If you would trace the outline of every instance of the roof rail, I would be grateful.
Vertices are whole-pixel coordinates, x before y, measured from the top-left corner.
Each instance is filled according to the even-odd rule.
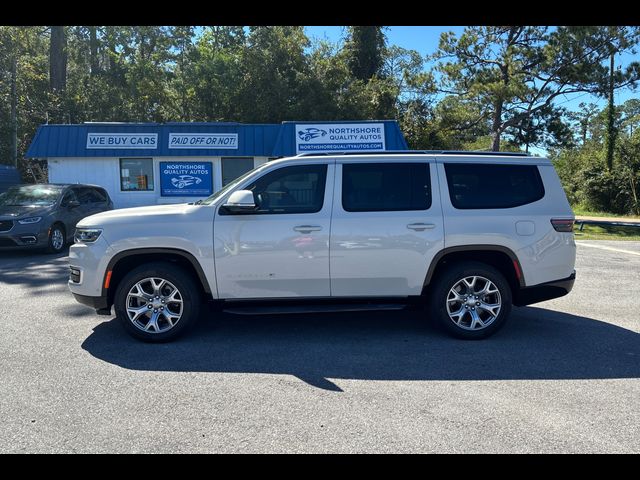
[[[318,156],[339,155],[377,155],[400,154],[426,154],[449,155],[473,155],[496,156],[521,156],[526,157],[531,155],[523,152],[505,152],[483,151],[470,151],[448,150],[388,150],[386,151],[349,151],[345,152],[341,151],[331,152],[307,152],[296,155],[296,157]]]

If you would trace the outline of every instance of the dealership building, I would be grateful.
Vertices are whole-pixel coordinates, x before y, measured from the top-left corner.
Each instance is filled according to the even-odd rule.
[[[26,157],[47,161],[49,183],[84,183],[100,185],[108,191],[116,208],[167,203],[189,202],[208,196],[244,173],[263,163],[278,158],[313,152],[407,150],[407,144],[395,120],[378,121],[306,122],[285,122],[278,124],[205,123],[89,123],[74,125],[44,125],[40,126],[27,152]]]

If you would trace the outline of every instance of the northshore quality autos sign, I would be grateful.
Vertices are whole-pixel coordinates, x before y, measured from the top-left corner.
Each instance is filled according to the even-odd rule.
[[[296,153],[315,152],[348,151],[385,151],[385,136],[383,123],[348,123],[344,124],[296,124]]]
[[[212,162],[181,162],[160,162],[160,174],[161,196],[197,196],[202,197],[212,195]]]

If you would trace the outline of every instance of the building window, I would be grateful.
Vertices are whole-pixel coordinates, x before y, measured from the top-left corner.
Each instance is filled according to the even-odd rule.
[[[122,158],[120,162],[121,191],[154,191],[153,158],[126,159]]]
[[[225,186],[254,168],[254,161],[253,157],[222,157],[221,161],[222,163],[222,185]]]

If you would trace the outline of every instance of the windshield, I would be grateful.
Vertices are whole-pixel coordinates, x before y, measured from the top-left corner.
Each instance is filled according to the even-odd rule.
[[[196,202],[196,204],[210,205],[218,198],[222,196],[227,193],[234,188],[250,175],[262,169],[268,165],[268,163],[266,163],[254,169],[249,171],[237,178],[220,190],[203,200]]]
[[[41,185],[25,185],[11,187],[0,196],[0,206],[49,206],[54,204],[58,198],[62,190],[61,186]]]

